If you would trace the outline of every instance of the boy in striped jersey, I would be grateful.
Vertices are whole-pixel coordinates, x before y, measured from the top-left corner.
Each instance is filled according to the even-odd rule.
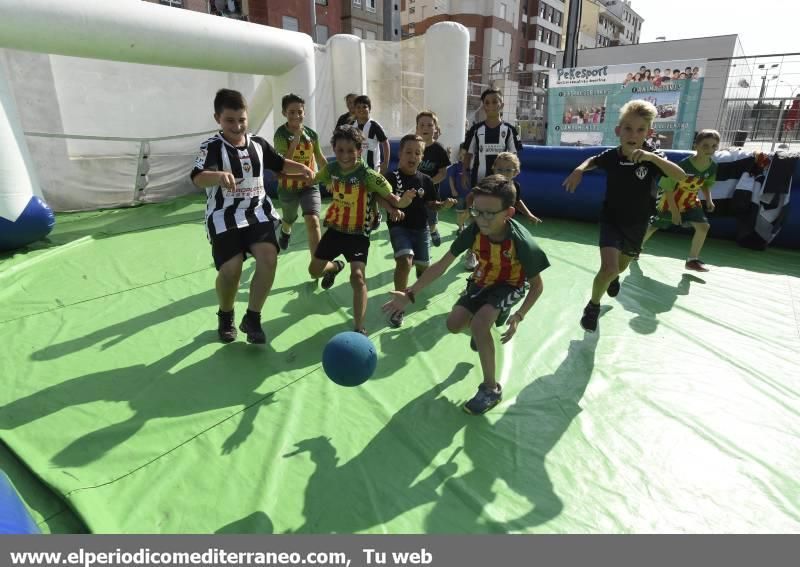
[[[391,187],[385,178],[365,164],[361,159],[362,133],[355,128],[347,126],[335,129],[331,142],[337,160],[327,165],[317,174],[315,182],[326,183],[334,199],[329,206],[323,223],[327,228],[320,241],[309,266],[309,273],[314,278],[322,277],[321,285],[324,290],[333,286],[335,278],[344,267],[345,262],[335,259],[342,254],[350,265],[350,282],[353,289],[354,319],[354,330],[367,335],[363,325],[367,304],[367,288],[365,276],[373,217],[373,203],[377,197],[395,221],[402,219],[403,215],[399,208],[406,208],[416,195],[416,191],[408,191],[400,198],[393,194]]]
[[[378,171],[384,178],[387,173],[390,160],[390,147],[388,139],[381,125],[376,121],[370,118],[371,108],[371,99],[366,95],[360,95],[354,99],[354,120],[351,125],[358,128],[362,135],[367,148],[365,159],[368,167]],[[375,208],[373,218],[372,231],[377,230],[382,219],[379,209]],[[377,207],[376,202],[372,205]]]
[[[483,373],[483,381],[474,397],[463,406],[466,412],[475,415],[484,413],[499,403],[502,397],[502,388],[496,381],[495,348],[490,329],[505,323],[509,326],[500,339],[505,344],[514,336],[518,327],[543,292],[543,283],[540,273],[549,266],[549,261],[525,227],[514,219],[515,188],[512,182],[501,175],[491,175],[483,179],[472,191],[474,199],[470,212],[475,221],[458,236],[444,256],[424,272],[412,286],[403,291],[391,291],[392,299],[382,307],[391,316],[416,300],[415,295],[443,274],[463,251],[472,250],[478,258],[478,266],[468,283],[466,291],[455,304],[447,319],[447,327],[450,332],[457,333],[469,327],[472,335],[471,347],[478,352]],[[510,314],[511,308],[525,296],[515,313]]]
[[[287,174],[296,174],[309,181],[314,177],[309,167],[281,157],[265,139],[248,134],[247,105],[242,93],[228,89],[220,89],[214,99],[214,118],[221,128],[220,132],[203,143],[190,175],[195,186],[206,189],[207,203],[205,216],[207,235],[212,246],[212,254],[217,271],[216,288],[219,303],[218,318],[218,332],[222,342],[230,342],[236,339],[237,331],[234,325],[234,305],[244,260],[248,254],[255,259],[256,269],[251,281],[247,312],[238,328],[247,335],[248,342],[262,344],[267,340],[260,321],[261,311],[274,280],[278,249],[275,232],[279,217],[264,189],[264,173],[266,169]]]
[[[317,133],[310,128],[304,125],[304,100],[296,94],[288,94],[282,98],[282,112],[288,121],[278,128],[274,136],[274,147],[279,154],[305,165],[314,172],[328,163],[321,150]],[[321,197],[318,187],[297,178],[284,175],[278,175],[278,196],[281,203],[283,216],[279,240],[280,249],[287,250],[291,236],[293,223],[297,220],[298,207],[301,208],[307,232],[309,251],[313,254],[320,239],[320,226],[319,221],[321,206]]]
[[[466,190],[476,186],[485,176],[491,174],[494,162],[498,155],[503,152],[520,153],[523,147],[517,130],[510,124],[502,120],[503,98],[500,90],[493,88],[488,88],[481,95],[482,109],[486,116],[485,120],[473,125],[466,134],[465,144],[466,150],[463,160],[462,184]],[[473,270],[477,264],[477,258],[468,252],[465,258],[465,266],[467,270]]]

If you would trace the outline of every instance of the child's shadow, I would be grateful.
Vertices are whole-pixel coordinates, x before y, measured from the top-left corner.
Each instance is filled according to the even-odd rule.
[[[441,495],[426,519],[425,529],[426,533],[455,533],[524,531],[552,520],[560,514],[564,507],[545,465],[549,454],[582,411],[580,403],[592,375],[598,334],[571,341],[564,359],[552,374],[529,379],[530,383],[521,390],[513,404],[505,407],[501,404],[495,411],[503,413],[493,424],[486,416],[470,418],[464,434],[464,452],[472,462],[472,470],[446,481]],[[509,519],[492,518],[491,508],[497,494],[497,480],[505,481],[505,492],[510,490],[515,501],[520,502],[519,510],[529,509]],[[562,493],[569,494],[570,487],[564,485]],[[526,379],[521,375],[515,379]]]
[[[652,334],[658,329],[658,314],[665,313],[672,309],[677,300],[678,296],[688,295],[691,283],[706,284],[705,280],[693,275],[684,273],[676,286],[669,285],[644,275],[638,262],[634,261],[630,265],[630,274],[625,278],[622,292],[617,299],[624,309],[637,315],[629,321],[631,329],[641,334]]]

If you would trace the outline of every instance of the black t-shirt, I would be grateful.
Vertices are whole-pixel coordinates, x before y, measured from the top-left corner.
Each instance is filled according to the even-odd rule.
[[[663,174],[659,167],[651,162],[634,163],[622,155],[620,147],[606,150],[594,158],[593,164],[607,172],[607,188],[601,216],[603,221],[624,225],[628,225],[646,223],[655,210],[658,178]],[[645,144],[643,149],[654,153],[663,158],[665,157],[664,153]]]
[[[419,230],[425,229],[428,225],[426,203],[438,200],[434,186],[430,177],[419,172],[409,175],[397,170],[387,174],[387,179],[392,187],[393,193],[400,197],[408,189],[418,189],[417,194],[408,207],[402,209],[405,214],[404,220],[397,222],[388,221],[389,227],[396,226],[401,226],[408,229]],[[423,190],[421,196],[419,189]]]
[[[422,160],[418,167],[418,171],[432,178],[435,177],[439,170],[444,167],[448,167],[451,163],[446,149],[439,142],[435,142],[425,148]],[[438,183],[434,185],[438,188]]]

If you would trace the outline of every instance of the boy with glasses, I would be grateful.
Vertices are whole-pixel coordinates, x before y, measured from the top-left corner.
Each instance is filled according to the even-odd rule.
[[[446,324],[450,332],[457,333],[469,327],[472,337],[470,347],[478,352],[483,373],[483,381],[474,397],[463,406],[465,411],[473,415],[483,414],[502,400],[502,389],[496,380],[495,346],[490,332],[493,326],[509,325],[501,338],[502,344],[510,341],[520,324],[542,293],[543,285],[540,273],[550,265],[547,257],[534,241],[528,229],[514,219],[516,194],[513,183],[502,175],[491,175],[482,179],[472,191],[474,199],[470,212],[475,222],[465,228],[452,244],[449,251],[421,275],[413,285],[403,291],[391,291],[392,299],[382,307],[390,315],[404,311],[407,305],[414,302],[417,294],[443,274],[462,252],[470,250],[477,256],[478,265],[468,283],[466,291],[458,300],[449,314]],[[512,315],[510,309],[523,300]]]

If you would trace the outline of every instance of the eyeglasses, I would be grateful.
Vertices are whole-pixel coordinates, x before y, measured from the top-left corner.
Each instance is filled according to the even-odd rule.
[[[491,220],[498,214],[504,211],[506,209],[502,209],[497,211],[481,211],[473,207],[469,209],[470,216],[477,218],[482,218],[487,220]]]

